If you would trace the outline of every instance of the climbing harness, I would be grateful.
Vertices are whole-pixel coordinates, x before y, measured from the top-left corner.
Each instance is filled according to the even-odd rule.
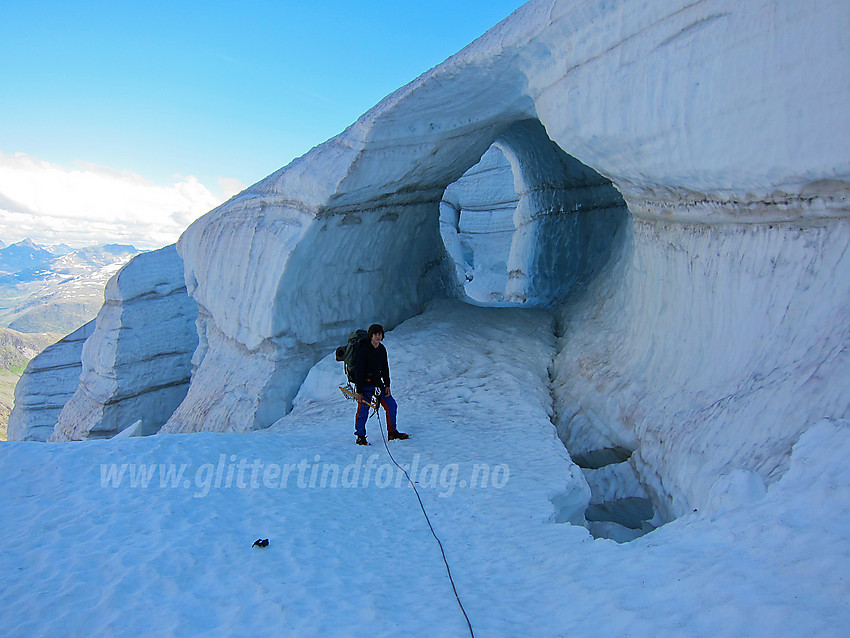
[[[438,543],[449,580],[458,605],[466,621],[471,638],[475,636],[470,620],[460,599],[448,562],[442,543],[436,533],[414,482],[406,471],[395,459],[390,451],[379,412],[381,388],[376,388],[371,402],[361,400],[374,411],[367,416],[367,421],[375,413],[378,417],[379,427],[386,450],[391,460],[398,469],[402,471],[413,489],[432,535]],[[356,393],[349,382],[348,386],[338,386],[345,397],[356,401]]]

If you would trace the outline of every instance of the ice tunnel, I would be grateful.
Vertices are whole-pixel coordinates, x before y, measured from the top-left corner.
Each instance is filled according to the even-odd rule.
[[[609,258],[617,241],[622,241],[622,230],[628,215],[626,204],[609,180],[569,155],[549,139],[539,121],[531,119],[515,123],[499,136],[477,164],[467,170],[461,178],[447,187],[440,204],[441,232],[459,280],[468,297],[478,302],[493,304],[521,304],[531,306],[549,306],[563,301],[575,285],[586,284]]]

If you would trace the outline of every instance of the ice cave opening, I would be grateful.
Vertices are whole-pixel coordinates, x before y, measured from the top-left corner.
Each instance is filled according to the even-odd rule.
[[[528,307],[556,307],[566,301],[571,292],[592,280],[622,243],[629,214],[623,198],[608,179],[565,152],[551,140],[540,122],[534,119],[516,122],[499,135],[478,162],[445,189],[440,204],[440,232],[447,252],[454,262],[457,279],[469,300],[487,305],[522,305]]]
[[[596,276],[617,276],[604,268],[628,247],[630,214],[624,199],[609,180],[559,147],[548,136],[538,120],[526,120],[513,124],[493,142],[482,158],[445,189],[440,204],[440,231],[446,250],[453,261],[457,280],[471,304],[493,306],[545,307],[559,315]],[[585,517],[592,535],[626,542],[650,531],[659,523],[655,508],[631,461],[631,451],[623,448],[571,449],[572,438],[565,432],[558,432],[574,461],[581,469],[592,493]],[[557,513],[559,508],[555,498],[555,522],[565,522]],[[554,414],[553,423],[569,421]]]
[[[447,187],[440,203],[440,231],[448,253],[454,261],[457,278],[468,297],[478,302],[493,304],[505,304],[508,279],[508,259],[515,229],[513,218],[518,202],[512,169],[499,145],[495,144],[488,149],[479,162],[467,170],[461,178]]]

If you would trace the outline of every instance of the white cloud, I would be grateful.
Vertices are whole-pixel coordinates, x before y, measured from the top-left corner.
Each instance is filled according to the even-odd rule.
[[[175,176],[175,182],[168,186],[155,185],[136,174],[82,163],[71,170],[22,153],[7,155],[0,152],[0,238],[9,243],[29,237],[40,244],[64,243],[75,246],[98,242],[129,243],[144,249],[157,248],[174,242],[190,223],[244,188],[237,180],[219,177],[217,186],[220,193],[215,194],[193,176]]]

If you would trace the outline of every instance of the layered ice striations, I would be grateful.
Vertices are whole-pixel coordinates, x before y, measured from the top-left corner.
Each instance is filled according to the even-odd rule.
[[[83,345],[95,328],[96,321],[92,320],[53,345],[49,346],[29,363],[15,388],[15,405],[9,419],[7,436],[9,440],[47,441],[52,434],[62,408],[78,388],[82,366],[81,362]]]
[[[627,215],[625,203],[610,181],[566,153],[550,140],[538,119],[517,121],[499,135],[480,161],[446,189],[441,202],[441,228],[445,244],[457,267],[467,295],[476,301],[547,305],[563,300],[575,284],[587,281],[608,258]]]
[[[185,397],[191,370],[191,358],[197,344],[195,322],[197,307],[186,294],[180,259],[173,245],[156,251],[139,255],[122,268],[107,284],[104,304],[95,320],[95,329],[82,346],[82,367],[78,386],[60,412],[51,440],[61,441],[111,437],[141,420],[140,434],[155,434]]]
[[[756,471],[769,484],[785,472],[789,450],[801,433],[822,417],[844,417],[850,408],[845,379],[850,378],[850,327],[846,319],[850,314],[850,220],[763,224],[690,224],[634,219],[621,259],[577,301],[562,308],[562,349],[556,364],[555,394],[561,436],[573,454],[617,446],[634,451],[631,461],[667,520],[704,505],[718,476],[741,470]]]

